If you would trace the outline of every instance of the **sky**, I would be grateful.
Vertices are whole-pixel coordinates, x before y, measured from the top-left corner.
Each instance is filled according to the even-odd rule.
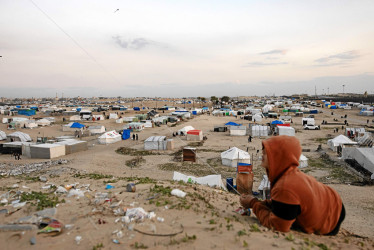
[[[289,0],[214,0],[157,0],[139,0],[135,1],[117,0],[0,0],[0,97],[62,97],[84,97],[101,96],[144,97],[233,96],[310,94],[365,93],[374,94],[374,0],[317,0],[311,1]]]

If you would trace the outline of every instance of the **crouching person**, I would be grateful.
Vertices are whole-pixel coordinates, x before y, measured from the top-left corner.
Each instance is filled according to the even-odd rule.
[[[246,208],[251,208],[262,225],[271,229],[283,232],[288,232],[291,228],[300,230],[306,233],[312,233],[322,235],[335,235],[339,232],[340,226],[345,217],[345,210],[341,198],[337,192],[331,188],[319,182],[314,178],[305,174],[298,169],[301,146],[297,138],[292,136],[277,136],[263,141],[263,154],[261,166],[265,168],[271,184],[271,199],[267,200],[261,201],[249,194],[245,195],[241,195],[240,200],[241,205]]]

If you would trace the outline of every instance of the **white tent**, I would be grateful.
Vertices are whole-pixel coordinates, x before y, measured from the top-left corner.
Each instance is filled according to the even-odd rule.
[[[144,149],[147,150],[166,150],[167,145],[166,136],[152,136],[148,138],[144,141]]]
[[[263,117],[263,114],[261,113],[257,113],[252,116],[252,121],[255,122],[261,122]]]
[[[98,138],[98,142],[101,144],[109,144],[114,143],[120,141],[121,141],[121,135],[114,130],[105,133]]]
[[[109,118],[110,119],[118,119],[118,115],[114,113],[110,113]]]
[[[13,138],[13,141],[17,141],[26,142],[32,141],[31,137],[27,134],[22,132],[17,131],[17,132],[12,133],[7,136],[8,137],[8,141],[12,141]]]
[[[96,120],[97,121],[105,120],[104,116],[102,115],[92,115],[92,118]]]
[[[36,124],[38,124],[40,126],[47,126],[51,124],[51,123],[52,122],[47,119],[43,119],[45,118],[38,120],[37,119]]]
[[[69,118],[71,122],[72,121],[80,121],[81,119],[82,118],[78,115],[74,115]]]
[[[342,155],[343,159],[353,159],[364,168],[374,174],[374,148],[344,148],[342,151]]]
[[[22,122],[22,127],[24,128],[28,128],[32,129],[33,128],[37,128],[38,126],[38,124],[34,121],[36,120],[28,120],[24,122]]]
[[[302,154],[301,155],[299,159],[299,166],[297,167],[301,168],[308,167],[308,158]]]
[[[340,135],[336,137],[327,141],[327,145],[334,151],[337,151],[337,149],[339,146],[343,147],[345,145],[355,145],[358,143],[351,140],[347,137],[343,135]]]
[[[181,134],[183,132],[184,135],[187,135],[187,132],[191,130],[196,130],[191,126],[186,126],[182,128],[183,129],[178,130],[178,134]]]
[[[237,164],[238,162],[242,163],[246,163],[250,164],[250,154],[238,148],[234,147],[228,150],[221,153],[222,165],[233,167],[237,167]]]
[[[278,134],[278,135],[282,135],[295,136],[295,129],[291,127],[283,126],[277,126]]]
[[[6,140],[7,137],[5,132],[1,131],[0,132],[0,140]]]
[[[268,136],[269,132],[269,130],[270,130],[268,126],[256,125],[254,125],[250,127],[250,133],[252,137],[264,137]]]
[[[178,181],[183,181],[187,183],[196,183],[204,185],[207,185],[211,187],[221,188],[225,190],[226,190],[226,188],[223,184],[221,175],[210,175],[202,177],[188,176],[178,172],[174,171],[173,180]]]
[[[230,135],[233,136],[245,136],[246,134],[246,126],[230,126]]]
[[[65,147],[64,145],[56,144],[51,144],[45,143],[47,144],[38,144],[30,146],[31,154],[31,158],[51,159],[54,158],[62,156],[66,155],[65,154]]]
[[[123,127],[123,129],[129,129],[135,131],[140,131],[144,130],[144,123],[136,122],[130,122],[132,123],[125,124]]]
[[[101,125],[96,125],[98,126],[90,126],[88,127],[88,131],[92,132],[90,133],[93,134],[100,134],[105,132],[105,126]]]

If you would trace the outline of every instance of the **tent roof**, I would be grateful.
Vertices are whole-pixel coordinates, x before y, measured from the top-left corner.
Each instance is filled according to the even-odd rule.
[[[241,124],[238,124],[234,122],[229,122],[224,125],[229,126],[241,126]]]
[[[358,143],[351,140],[347,137],[343,135],[340,135],[328,141],[331,141],[334,145],[341,144],[356,144]]]
[[[120,134],[119,134],[114,130],[107,132],[100,136],[99,138],[113,138],[120,137]]]
[[[270,123],[272,124],[283,124],[283,122],[278,120],[275,120]]]
[[[32,141],[31,137],[27,134],[22,132],[17,131],[17,132],[12,133],[7,136],[18,137],[19,137],[21,141],[25,142],[28,141]]]
[[[184,127],[178,131],[187,132],[190,130],[194,130],[195,129],[191,126],[186,126]]]
[[[160,141],[164,141],[166,138],[166,136],[150,136],[152,137],[148,137],[145,141],[146,142],[151,142]]]
[[[85,127],[85,125],[75,122],[69,127],[74,128],[81,128]]]
[[[234,159],[250,159],[250,154],[238,148],[234,147],[228,150],[221,153],[221,158],[229,159],[233,160]]]

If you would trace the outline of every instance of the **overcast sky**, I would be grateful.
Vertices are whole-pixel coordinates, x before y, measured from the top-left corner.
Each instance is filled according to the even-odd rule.
[[[374,0],[303,1],[297,0],[205,0],[161,0],[157,1],[93,0],[0,0],[0,97],[29,97],[66,96],[124,96],[176,97],[193,96],[219,96],[306,94],[340,93],[345,92],[374,94]]]

